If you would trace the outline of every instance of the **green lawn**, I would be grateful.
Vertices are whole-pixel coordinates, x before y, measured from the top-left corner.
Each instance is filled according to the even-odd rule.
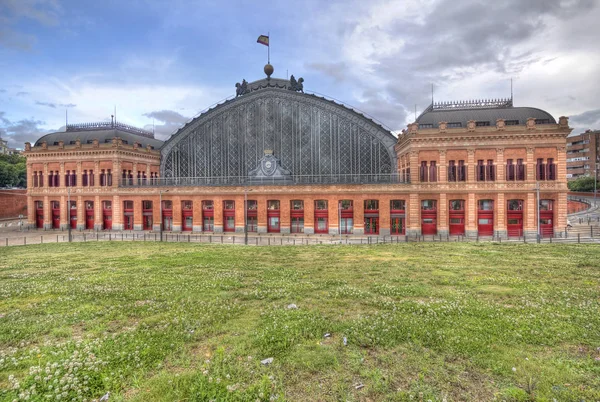
[[[258,400],[441,401],[596,401],[600,400],[600,247],[592,245],[565,245],[450,243],[419,243],[367,246],[258,247],[106,242],[0,248],[0,400],[94,400],[110,391],[110,401],[251,401]],[[260,361],[272,357],[272,365],[262,365]],[[293,302],[298,309],[286,308]]]

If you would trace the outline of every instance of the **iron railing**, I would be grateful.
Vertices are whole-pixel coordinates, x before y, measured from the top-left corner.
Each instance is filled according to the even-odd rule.
[[[410,177],[404,177],[400,174],[334,174],[330,175],[293,175],[282,177],[258,177],[236,176],[206,177],[143,178],[121,178],[118,185],[123,188],[130,187],[148,187],[183,186],[230,186],[263,185],[304,185],[308,184],[312,185],[327,184],[399,184],[410,183]]]

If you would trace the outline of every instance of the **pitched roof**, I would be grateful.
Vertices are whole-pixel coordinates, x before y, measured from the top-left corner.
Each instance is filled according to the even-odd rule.
[[[549,124],[556,124],[554,117],[547,112],[538,108],[528,107],[514,107],[510,99],[502,100],[478,101],[435,103],[431,105],[418,117],[416,122],[420,125],[430,125],[437,128],[439,122],[456,123],[461,123],[461,127],[467,127],[467,122],[471,120],[478,122],[489,122],[489,125],[495,126],[497,119],[517,121],[516,125],[525,125],[528,118],[534,118]]]

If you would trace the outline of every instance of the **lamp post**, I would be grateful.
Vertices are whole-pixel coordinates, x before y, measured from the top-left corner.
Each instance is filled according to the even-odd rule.
[[[70,199],[71,189],[69,186],[68,190],[68,194],[67,211],[68,234],[68,242],[71,242],[71,208]]]
[[[162,243],[163,239],[163,221],[162,202],[162,193],[165,192],[165,193],[169,191],[170,190],[159,190],[159,206],[160,214],[159,219],[160,221],[159,226],[160,240]]]

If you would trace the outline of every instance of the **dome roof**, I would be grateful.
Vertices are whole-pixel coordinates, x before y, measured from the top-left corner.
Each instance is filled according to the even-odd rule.
[[[129,144],[140,143],[142,147],[150,146],[156,149],[162,147],[163,141],[154,138],[154,134],[150,132],[119,123],[108,123],[95,123],[68,125],[66,131],[47,134],[38,139],[34,146],[40,146],[44,141],[49,145],[57,145],[59,141],[63,141],[65,145],[74,144],[78,138],[82,144],[92,143],[95,138],[101,143],[111,142],[113,138],[118,137],[122,139],[124,144]]]
[[[427,108],[416,120],[420,128],[430,128],[437,127],[440,121],[449,123],[449,127],[467,127],[467,122],[473,120],[484,125],[496,126],[496,119],[503,119],[508,122],[507,125],[525,125],[528,118],[534,118],[538,120],[538,124],[556,124],[556,120],[547,112],[538,108],[528,107],[514,107],[510,99],[505,100],[477,101],[434,103]]]

